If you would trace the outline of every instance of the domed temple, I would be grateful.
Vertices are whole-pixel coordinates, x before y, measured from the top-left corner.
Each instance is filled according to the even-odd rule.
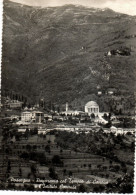
[[[94,101],[89,101],[85,106],[85,112],[89,114],[90,116],[93,112],[93,114],[98,115],[99,113],[99,105]]]

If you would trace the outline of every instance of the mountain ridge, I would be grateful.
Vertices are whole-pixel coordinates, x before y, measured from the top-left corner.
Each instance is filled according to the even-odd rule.
[[[24,94],[31,99],[45,98],[47,102],[52,101],[59,104],[68,101],[72,104],[72,102],[79,101],[81,105],[92,98],[101,101],[97,96],[97,86],[100,85],[101,90],[113,87],[119,90],[123,89],[127,93],[133,94],[135,87],[135,46],[136,40],[134,36],[136,28],[136,18],[125,14],[121,14],[110,10],[110,15],[109,10],[94,12],[90,12],[91,8],[72,6],[68,5],[59,7],[44,8],[40,9],[35,7],[25,6],[17,6],[12,2],[6,1],[4,8],[3,49],[3,66],[2,83],[3,89],[10,90],[11,88],[17,93]],[[122,47],[123,48],[128,47],[131,51],[131,56],[107,56],[107,52],[114,50],[118,50]],[[123,70],[123,74],[118,73]],[[28,84],[24,84],[26,80]]]

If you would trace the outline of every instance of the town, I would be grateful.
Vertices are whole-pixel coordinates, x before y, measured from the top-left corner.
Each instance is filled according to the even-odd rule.
[[[52,131],[53,130],[62,131],[60,130],[71,131],[77,133],[83,133],[81,132],[89,133],[89,131],[96,131],[103,130],[103,132],[108,133],[114,133],[115,135],[122,134],[130,133],[134,134],[134,130],[135,128],[134,123],[135,117],[134,115],[130,116],[116,116],[113,114],[106,112],[101,112],[99,111],[100,109],[98,104],[94,101],[90,101],[84,105],[84,111],[73,110],[69,109],[69,106],[67,102],[65,106],[65,111],[59,111],[59,112],[54,110],[46,111],[39,105],[38,104],[28,108],[27,106],[22,109],[23,102],[16,100],[12,100],[8,97],[7,97],[3,106],[6,112],[4,117],[2,117],[6,120],[10,120],[8,121],[13,122],[14,125],[18,126],[17,131],[23,134],[27,131],[25,130],[32,131],[37,128],[37,133],[40,134],[45,134]],[[131,128],[127,127],[126,123],[123,121],[126,121],[127,119],[127,124],[132,124]],[[14,111],[17,114],[13,114],[13,109]]]
[[[68,179],[82,179],[86,182],[83,184],[78,184],[78,188],[77,191],[87,191],[94,190],[94,188],[99,191],[101,190],[110,191],[110,185],[114,185],[118,181],[120,186],[120,181],[129,182],[133,168],[133,153],[131,156],[130,151],[134,151],[135,115],[117,115],[107,112],[100,112],[101,109],[97,102],[91,100],[84,105],[84,110],[75,110],[69,109],[69,104],[67,101],[62,110],[58,109],[45,109],[41,104],[29,105],[24,105],[24,102],[16,99],[12,99],[8,97],[3,97],[3,101],[1,107],[1,116],[0,121],[1,125],[0,140],[0,178],[3,189],[7,186],[12,189],[14,187],[29,190],[48,190],[49,188],[39,187],[39,185],[36,181],[37,178],[44,179],[55,179],[60,181],[63,178]],[[19,182],[18,178],[26,179],[32,181],[23,183]],[[91,180],[92,184],[86,184],[87,180]],[[107,183],[106,188],[101,184],[102,182]],[[130,155],[126,157],[126,152]],[[69,190],[72,191],[72,185]]]

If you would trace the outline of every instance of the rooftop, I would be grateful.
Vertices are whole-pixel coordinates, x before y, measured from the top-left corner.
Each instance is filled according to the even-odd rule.
[[[90,101],[84,106],[89,106],[87,107],[93,106],[97,107],[99,105],[94,101]]]

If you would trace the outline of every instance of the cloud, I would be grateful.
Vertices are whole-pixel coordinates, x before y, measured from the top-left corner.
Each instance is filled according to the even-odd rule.
[[[91,7],[104,8],[106,7],[114,10],[115,11],[128,14],[131,15],[136,15],[136,0],[9,0],[12,1],[28,5],[37,6],[41,6],[45,7],[50,6],[61,6],[65,4],[79,4],[85,6]]]

